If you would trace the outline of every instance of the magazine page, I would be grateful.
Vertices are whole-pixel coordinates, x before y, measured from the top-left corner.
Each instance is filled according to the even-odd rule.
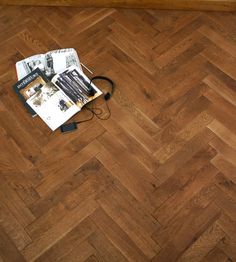
[[[27,103],[42,119],[53,131],[59,127],[80,110],[72,100],[68,96],[64,94],[62,90],[61,90],[52,83],[48,82],[37,89],[36,93],[27,100]]]
[[[37,68],[44,72],[45,70],[45,55],[41,54],[39,55],[35,55],[27,58],[16,63],[16,68],[18,80],[20,80],[26,76]]]
[[[51,81],[62,90],[63,90],[66,95],[71,98],[72,101],[81,109],[84,105],[93,100],[102,94],[101,90],[99,90],[92,82],[91,84],[89,79],[79,68],[75,66],[72,66],[60,73],[54,76]]]
[[[46,58],[48,67],[50,67],[54,74],[56,74],[68,68],[73,65],[78,67],[81,72],[82,70],[78,56],[76,50],[73,48],[67,48],[65,49],[60,49],[51,51],[46,53]]]
[[[38,68],[50,79],[56,74],[61,71],[73,65],[77,66],[81,72],[82,70],[80,63],[76,50],[72,48],[68,48],[66,49],[61,49],[55,50],[48,52],[45,54],[35,55],[27,58],[16,63],[16,68],[18,80],[22,79],[24,77],[34,70],[34,69]]]
[[[24,104],[27,109],[32,116],[36,116],[37,115],[34,111],[26,102],[30,97],[34,95],[37,91],[39,89],[49,81],[45,75],[41,72],[39,68],[37,68],[25,77],[16,83],[13,87],[14,90],[18,95],[21,100]]]

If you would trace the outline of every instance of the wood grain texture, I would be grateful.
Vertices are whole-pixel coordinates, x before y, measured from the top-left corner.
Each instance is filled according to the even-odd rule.
[[[0,50],[2,62],[0,68],[0,261],[106,261],[156,261],[160,262],[183,261],[236,261],[236,101],[236,47],[235,13],[215,12],[194,12],[126,9],[14,6],[0,6]],[[53,132],[37,117],[31,118],[11,88],[16,81],[15,62],[27,56],[63,47],[75,47],[82,61],[96,74],[103,74],[113,79],[117,86],[109,105],[112,115],[108,121],[94,120],[79,124],[77,132],[62,135],[59,130]],[[93,105],[102,109],[105,117],[107,113],[103,98],[98,98]],[[81,120],[90,116],[85,109],[72,119]],[[105,83],[96,82],[104,92],[108,87]]]
[[[236,0],[170,0],[117,0],[115,1],[103,0],[55,0],[52,1],[46,0],[0,0],[0,4],[5,5],[23,5],[46,6],[75,6],[85,8],[91,7],[104,8],[139,8],[162,9],[187,10],[200,10],[207,11],[205,10],[216,11],[236,11]]]

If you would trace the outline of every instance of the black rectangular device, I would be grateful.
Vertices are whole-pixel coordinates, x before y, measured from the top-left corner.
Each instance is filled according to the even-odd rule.
[[[75,122],[70,122],[72,123],[64,124],[60,127],[62,133],[72,132],[73,131],[77,129],[77,123]]]

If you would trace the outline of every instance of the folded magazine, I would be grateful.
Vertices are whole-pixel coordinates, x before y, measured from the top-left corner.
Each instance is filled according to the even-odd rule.
[[[37,114],[53,131],[59,127],[75,114],[81,110],[83,106],[101,95],[102,93],[89,79],[77,66],[72,66],[55,75],[50,81],[38,67],[28,75],[16,83],[13,88],[20,97],[32,115]]]
[[[20,99],[23,103],[28,111],[33,117],[37,115],[37,114],[26,102],[30,97],[36,93],[37,89],[49,82],[49,79],[37,68],[21,80],[16,83],[13,87],[14,91],[16,92]]]

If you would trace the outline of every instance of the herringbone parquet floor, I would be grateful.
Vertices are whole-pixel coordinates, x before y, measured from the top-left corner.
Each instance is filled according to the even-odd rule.
[[[86,9],[59,7],[0,7],[0,182],[0,261],[108,261],[158,261],[162,262],[181,261],[236,261],[236,15],[232,13],[215,13],[144,10]],[[24,57],[62,47],[73,47],[77,50],[82,62],[97,74],[103,74],[112,78],[117,83],[117,89],[109,103],[113,116],[107,121],[94,120],[79,125],[77,132],[63,135],[58,131],[52,133],[40,119],[29,117],[11,87],[16,81],[14,63]],[[82,112],[73,119],[82,119],[88,116],[86,112]],[[100,107],[104,106],[102,98],[95,102]]]

